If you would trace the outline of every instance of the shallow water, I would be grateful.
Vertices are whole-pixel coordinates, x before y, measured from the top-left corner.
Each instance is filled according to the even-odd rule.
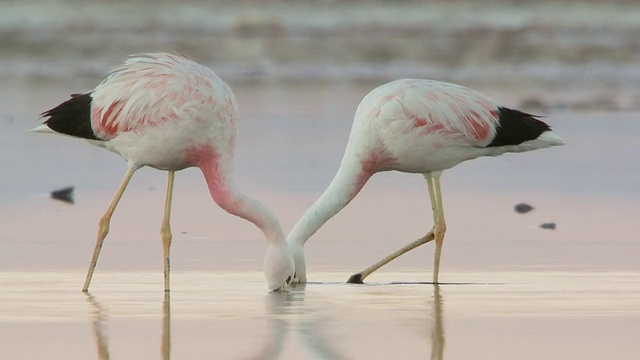
[[[640,272],[520,272],[449,272],[450,283],[438,287],[420,282],[430,274],[414,272],[388,272],[367,286],[342,284],[343,274],[321,272],[314,275],[324,281],[295,287],[284,293],[265,293],[260,272],[174,272],[171,296],[163,294],[160,274],[145,272],[105,272],[97,274],[91,296],[78,291],[82,272],[4,272],[0,274],[0,353],[6,359],[121,359],[187,359],[206,358],[229,359],[384,359],[400,355],[403,359],[434,358],[461,359],[473,357],[505,359],[603,359],[634,359],[640,349],[635,339],[640,327]]]

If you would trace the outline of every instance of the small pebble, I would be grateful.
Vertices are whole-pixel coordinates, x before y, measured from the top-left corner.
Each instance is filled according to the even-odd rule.
[[[525,203],[520,203],[514,206],[514,211],[521,214],[527,213],[534,209],[533,208],[533,207]]]
[[[551,222],[549,223],[544,223],[540,225],[540,228],[544,229],[555,230],[556,228],[556,224]]]
[[[53,191],[50,194],[51,198],[62,201],[67,203],[74,204],[74,187],[72,186],[70,187],[69,187]]]

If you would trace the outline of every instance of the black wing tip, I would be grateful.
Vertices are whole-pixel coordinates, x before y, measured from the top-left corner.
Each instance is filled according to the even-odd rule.
[[[39,117],[44,118],[44,124],[54,131],[60,133],[76,137],[92,140],[100,140],[95,134],[91,126],[91,107],[92,97],[90,92],[88,93],[79,93],[71,94],[71,98],[49,110],[42,113]]]
[[[498,107],[498,124],[495,137],[487,147],[493,147],[514,145],[518,145],[526,141],[535,140],[543,133],[551,130],[551,126],[540,120],[542,116],[533,115],[519,110],[502,107]]]

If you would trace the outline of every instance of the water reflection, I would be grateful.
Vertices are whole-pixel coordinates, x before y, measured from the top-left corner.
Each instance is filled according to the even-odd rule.
[[[431,360],[442,360],[444,357],[445,337],[444,332],[443,319],[444,301],[440,292],[440,287],[436,284],[434,288],[432,310],[432,322],[433,322],[431,330]]]
[[[265,315],[266,333],[253,354],[240,359],[281,359],[288,358],[289,349],[296,348],[306,355],[302,357],[335,360],[351,358],[352,354],[346,355],[345,349],[358,352],[363,349],[341,348],[345,340],[331,335],[331,316],[337,312],[325,311],[331,307],[325,307],[319,299],[312,299],[316,293],[307,293],[305,284],[298,284],[286,292],[269,293],[265,295],[265,311],[261,312]],[[423,303],[421,312],[430,310],[431,314],[422,326],[429,329],[429,335],[422,337],[425,342],[430,335],[432,360],[440,360],[444,359],[445,339],[444,322],[443,318],[445,303],[439,286],[434,285],[432,297]],[[110,360],[108,328],[109,320],[109,308],[88,293],[87,300],[91,306],[92,331],[96,346],[97,358],[101,360]],[[166,360],[171,359],[171,305],[170,292],[164,294],[162,306],[162,324],[160,354],[159,358]],[[376,300],[369,297],[377,295],[362,293],[358,289],[357,293],[367,296],[364,298],[352,297],[350,301],[371,300],[376,304]],[[347,313],[345,318],[339,318],[340,322],[352,322]],[[385,304],[380,310],[387,308],[388,297],[379,304]],[[377,305],[371,310],[376,312]],[[370,313],[374,317],[380,314]],[[394,287],[388,284],[383,286]]]
[[[281,353],[290,332],[296,337],[301,346],[308,354],[321,359],[347,359],[331,346],[331,342],[322,332],[321,320],[308,308],[304,306],[306,284],[296,284],[291,287],[289,291],[272,293],[267,294],[266,301],[266,308],[269,314],[267,335],[259,352],[248,359],[278,359]]]
[[[170,299],[170,292],[166,291],[164,292],[163,307],[163,324],[162,339],[161,352],[163,360],[169,360],[171,356],[171,322]]]
[[[284,293],[270,293],[266,299],[267,309],[270,316],[268,320],[268,331],[260,351],[248,359],[278,359],[281,354],[289,335],[296,336],[298,342],[310,357],[325,359],[345,359],[349,357],[336,350],[335,342],[324,334],[323,320],[321,316],[314,314],[313,309],[304,305],[305,295],[305,284],[298,284],[291,291]],[[433,295],[431,299],[431,326],[430,330],[431,350],[431,360],[444,360],[445,339],[444,322],[443,314],[444,310],[444,300],[439,285],[434,285]]]
[[[107,309],[92,295],[86,292],[87,300],[91,305],[92,311],[92,328],[96,344],[97,352],[99,360],[110,360],[108,340],[105,329],[108,318]],[[161,360],[169,360],[171,357],[171,330],[170,293],[165,291],[163,302],[163,312],[161,348]]]
[[[79,272],[0,272],[0,351],[2,359],[89,359],[142,358],[287,359],[395,358],[412,359],[472,358],[482,353],[494,354],[495,359],[534,359],[541,345],[562,358],[594,358],[636,359],[638,355],[630,351],[637,343],[633,335],[637,333],[640,315],[640,272],[519,271],[515,272],[478,272],[449,274],[454,279],[464,279],[475,285],[427,285],[409,282],[395,284],[388,281],[404,275],[408,280],[424,278],[424,273],[379,273],[381,282],[362,285],[342,284],[343,273],[326,273],[318,276],[335,282],[313,283],[284,294],[265,294],[260,273],[222,273],[208,272],[180,274],[183,288],[163,300],[161,287],[143,285],[157,280],[157,273],[113,273],[102,282],[104,290],[95,298],[77,291]],[[495,338],[505,339],[507,346],[493,347]],[[122,287],[124,277],[137,280]],[[599,344],[599,349],[585,348],[584,344]],[[41,293],[49,294],[44,302]],[[605,333],[594,329],[610,329]]]
[[[104,331],[107,315],[103,306],[90,294],[86,293],[87,299],[92,308],[92,318],[93,316],[92,326],[99,360],[106,360],[110,359],[108,344],[108,339]]]
[[[287,321],[282,318],[291,302],[295,298],[293,292],[275,292],[267,294],[266,301],[266,307],[270,315],[267,321],[267,333],[262,348],[254,355],[247,358],[249,359],[277,359],[281,353],[283,348],[287,332]]]

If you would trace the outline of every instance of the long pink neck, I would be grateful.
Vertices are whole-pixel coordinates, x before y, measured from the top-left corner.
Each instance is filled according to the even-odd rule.
[[[351,159],[343,159],[342,163],[335,176],[325,191],[318,199],[303,215],[294,226],[287,237],[287,241],[291,244],[303,245],[320,227],[340,211],[356,196],[373,173],[372,169],[365,167],[358,161],[351,161]]]
[[[266,206],[257,200],[242,194],[236,187],[231,178],[231,166],[224,163],[215,157],[201,161],[199,166],[206,180],[209,190],[214,201],[222,208],[229,213],[250,221],[258,227],[264,234],[268,242],[275,244],[285,244],[286,241],[280,224],[273,212]]]

